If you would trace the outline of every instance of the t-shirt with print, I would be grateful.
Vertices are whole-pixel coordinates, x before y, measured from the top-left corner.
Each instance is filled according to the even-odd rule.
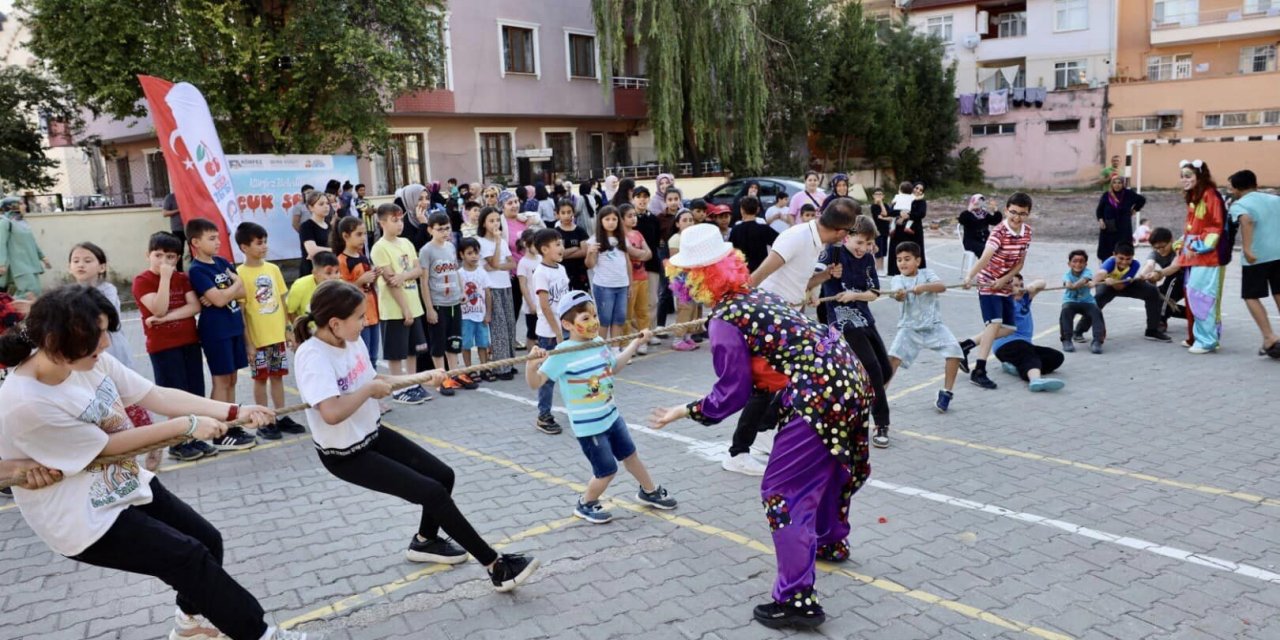
[[[222,307],[212,305],[203,307],[198,320],[198,333],[202,342],[220,340],[243,335],[245,330],[240,301],[235,298]],[[188,270],[191,285],[198,296],[204,296],[210,289],[225,290],[232,286],[232,275],[235,271],[231,263],[219,256],[215,256],[210,264],[199,260],[193,260]],[[250,285],[245,284],[247,295]]]
[[[447,241],[440,245],[433,241],[426,244],[419,253],[419,260],[422,267],[427,273],[428,288],[433,306],[455,306],[462,300],[462,292],[458,272],[459,268],[456,248],[452,243]]]
[[[927,329],[942,323],[937,292],[916,294],[909,292],[919,285],[941,282],[941,278],[931,269],[921,267],[914,276],[895,275],[891,282],[891,291],[906,290],[907,294],[902,304],[902,312],[898,325],[899,329]]]
[[[297,350],[294,374],[301,399],[310,405],[306,412],[307,421],[310,426],[309,432],[317,448],[339,450],[348,448],[362,441],[376,431],[380,420],[380,413],[376,399],[369,398],[348,418],[336,424],[328,424],[316,407],[325,400],[352,393],[373,380],[377,374],[369,359],[367,347],[359,340],[348,342],[341,349],[314,337],[304,342]]]
[[[1009,221],[1005,220],[991,231],[984,249],[995,249],[991,259],[979,274],[979,294],[987,295],[1010,296],[1009,289],[995,290],[989,286],[1016,267],[1025,257],[1031,240],[1032,232],[1031,225],[1023,224],[1020,233],[1015,233],[1009,226]]]
[[[1280,196],[1255,191],[1251,191],[1233,202],[1229,210],[1229,216],[1238,223],[1241,215],[1248,215],[1254,226],[1250,249],[1256,260],[1253,264],[1242,260],[1242,265],[1246,267],[1280,260]]]
[[[339,258],[340,275],[344,281],[355,284],[358,279],[373,269],[373,265],[367,255],[350,256],[344,252]],[[365,326],[376,326],[379,321],[377,286],[376,281],[362,287],[366,297]]]
[[[464,266],[458,273],[460,279],[461,293],[461,313],[463,319],[478,322],[484,322],[486,313],[486,292],[489,287],[489,275],[481,268],[470,270]]]
[[[0,459],[30,459],[63,473],[63,480],[37,491],[13,487],[14,498],[30,528],[54,551],[65,556],[76,556],[104,536],[127,506],[150,504],[152,495],[149,484],[154,475],[136,463],[135,459],[104,466],[90,464],[107,445],[109,434],[134,428],[124,408],[139,403],[155,386],[105,352],[89,371],[72,371],[61,384],[49,386],[20,370],[12,371],[0,390],[0,442]]]
[[[255,348],[259,348],[284,343],[287,323],[285,304],[287,289],[280,269],[269,261],[258,266],[240,265],[237,270],[245,285],[246,293],[244,312],[246,327],[246,343]]]
[[[631,260],[631,278],[633,282],[638,282],[647,279],[646,261]],[[633,248],[642,250],[646,248],[646,243],[642,234],[637,230],[626,231],[627,242]]]
[[[147,269],[134,278],[132,289],[133,298],[138,302],[146,343],[145,347],[148,354],[153,354],[175,348],[199,343],[196,318],[193,317],[152,325],[145,321],[154,315],[146,305],[141,303],[142,297],[159,292],[160,275]],[[186,293],[193,290],[186,274],[175,271],[170,278],[168,310],[173,311],[186,305]]]
[[[531,291],[533,284],[533,274],[540,262],[540,258],[532,254],[526,254],[517,264],[516,274],[525,278],[526,287],[530,289],[530,295],[536,302],[537,298]],[[529,307],[526,297],[522,294],[521,299],[520,313],[524,315],[536,314],[535,310]]]
[[[539,372],[555,382],[564,403],[574,435],[578,437],[589,437],[607,431],[620,415],[614,401],[614,371],[617,362],[613,352],[601,338],[597,337],[591,343],[600,345],[598,349],[589,349],[568,353],[556,353],[561,350],[584,344],[580,341],[568,340],[561,342],[539,368]]]
[[[585,244],[590,240],[590,234],[580,226],[576,226],[571,230],[566,230],[557,225],[555,229],[561,237],[565,251],[580,248],[585,249]],[[585,262],[585,257],[567,258],[563,260],[562,264],[571,282],[579,285],[588,282],[588,272]]]
[[[1006,344],[1017,341],[1033,342],[1034,326],[1031,305],[1032,299],[1029,294],[1024,293],[1022,297],[1014,300],[1014,322],[1015,330],[1012,334],[999,338],[993,342],[993,352]]]
[[[539,293],[547,292],[549,300],[549,306],[554,313],[560,299],[569,291],[569,280],[564,268],[560,265],[549,266],[542,262],[534,271],[533,284],[534,299],[536,303],[540,300]],[[550,338],[557,337],[561,324],[557,321],[553,324],[546,318],[539,304],[536,331],[536,336]]]
[[[1115,283],[1122,280],[1131,279],[1137,275],[1140,267],[1140,263],[1137,259],[1132,260],[1128,268],[1122,272],[1116,271],[1116,260],[1114,256],[1104,260],[1099,269],[1107,274],[1104,280],[1109,283]]]
[[[630,270],[630,261],[624,247],[618,247],[618,238],[611,236],[607,238],[608,245],[600,247],[597,254],[595,267],[591,269],[590,276],[592,284],[596,286],[614,288],[629,287],[631,277]]]
[[[375,243],[370,257],[375,266],[384,268],[387,274],[401,274],[412,270],[418,263],[418,257],[413,245],[407,238],[399,237],[393,241],[384,236]],[[382,278],[378,278],[378,294],[379,312],[381,320],[404,320],[404,312],[393,296],[390,285]],[[404,282],[401,287],[407,302],[411,316],[415,318],[424,314],[421,297],[418,287],[418,279],[413,279]]]
[[[1091,284],[1074,290],[1064,288],[1062,300],[1063,303],[1087,303],[1096,304]],[[1063,277],[1064,282],[1070,284],[1074,284],[1080,280],[1091,281],[1093,276],[1092,272],[1089,268],[1085,268],[1080,275],[1076,275],[1070,270],[1066,271]]]

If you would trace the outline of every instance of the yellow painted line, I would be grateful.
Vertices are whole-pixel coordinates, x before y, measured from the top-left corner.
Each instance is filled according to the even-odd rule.
[[[11,509],[13,509],[17,507],[16,503],[10,503],[10,504],[2,506],[0,506],[0,511],[5,511]]]
[[[638,386],[692,398],[703,398],[706,394],[699,394],[688,391],[665,386],[648,383],[621,377],[615,376],[615,380]]]
[[[1026,633],[1045,640],[1072,640],[1071,636],[1006,618],[982,609],[924,591],[913,589],[887,579],[861,574],[824,562],[819,562],[816,567],[822,571],[851,578],[872,587],[943,608],[963,616],[989,623],[1005,629]],[[610,498],[606,501],[611,505],[643,515],[660,519],[677,526],[727,540],[765,555],[773,555],[774,551],[769,545],[741,534],[712,525],[701,523],[688,517],[653,509],[621,498]],[[547,483],[570,488],[579,493],[586,487],[580,483],[532,469],[514,461],[486,454],[389,424],[384,421],[383,424],[410,438],[517,471]]]
[[[301,624],[330,617],[359,607],[403,589],[426,577],[446,571],[458,565],[435,564],[410,573],[399,579],[389,583],[373,587],[361,593],[350,596],[281,622],[279,626],[286,628],[291,628]],[[492,546],[496,549],[501,549],[513,543],[557,530],[576,522],[577,518],[572,516],[537,525],[508,537]]]

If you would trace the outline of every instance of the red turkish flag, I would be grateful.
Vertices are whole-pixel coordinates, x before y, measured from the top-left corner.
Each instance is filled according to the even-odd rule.
[[[218,227],[220,239],[219,255],[234,262],[230,233],[241,221],[241,214],[225,158],[208,105],[198,89],[188,83],[173,83],[153,76],[138,75],[161,146],[184,224],[194,218],[207,218]]]

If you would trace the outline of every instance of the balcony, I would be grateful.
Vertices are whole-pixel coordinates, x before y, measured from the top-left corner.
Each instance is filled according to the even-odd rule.
[[[647,118],[648,112],[646,94],[649,83],[648,78],[616,76],[612,80],[614,108],[616,117],[642,119]]]
[[[1232,8],[1195,11],[1171,15],[1163,15],[1152,21],[1150,38],[1152,46],[1180,45],[1276,35],[1280,35],[1280,7],[1274,4],[1262,10],[1258,3],[1249,2]]]

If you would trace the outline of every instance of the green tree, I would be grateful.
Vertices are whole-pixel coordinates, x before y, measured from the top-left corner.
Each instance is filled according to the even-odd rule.
[[[764,41],[765,69],[767,90],[764,129],[765,142],[763,174],[798,176],[808,167],[807,135],[820,112],[813,103],[818,93],[824,92],[832,62],[828,49],[833,44],[832,33],[838,26],[832,0],[772,0],[758,4],[756,16]]]
[[[393,98],[408,90],[434,86],[444,53],[440,29],[444,0],[303,0],[272,2],[249,2],[229,0],[186,0],[86,3],[82,0],[19,0],[31,33],[30,51],[47,62],[83,106],[118,117],[145,115],[138,73],[191,83],[201,89],[218,123],[224,146],[230,151],[265,153],[325,153],[349,143],[357,152],[382,146],[388,135],[383,115],[391,110]]]
[[[819,93],[811,98],[814,108],[813,129],[819,134],[824,150],[836,169],[847,169],[853,156],[874,159],[893,147],[900,137],[900,122],[895,116],[890,98],[893,87],[891,75],[886,68],[884,47],[877,39],[877,24],[864,18],[861,3],[849,2],[838,9],[833,26],[823,43],[822,50],[825,54],[824,74],[819,85]]]
[[[47,122],[60,122],[72,128],[79,124],[78,113],[73,104],[61,87],[38,69],[7,65],[0,67],[0,191],[26,189],[38,191],[50,188],[56,183],[47,171],[57,166],[57,162],[46,155],[41,119]]]
[[[917,33],[905,21],[882,32],[883,50],[890,83],[891,114],[896,122],[885,127],[885,138],[876,140],[874,146],[877,153],[886,157],[899,180],[923,181],[932,184],[941,183],[951,162],[950,155],[959,140],[955,91],[955,68],[943,62],[944,47],[938,39]]]

